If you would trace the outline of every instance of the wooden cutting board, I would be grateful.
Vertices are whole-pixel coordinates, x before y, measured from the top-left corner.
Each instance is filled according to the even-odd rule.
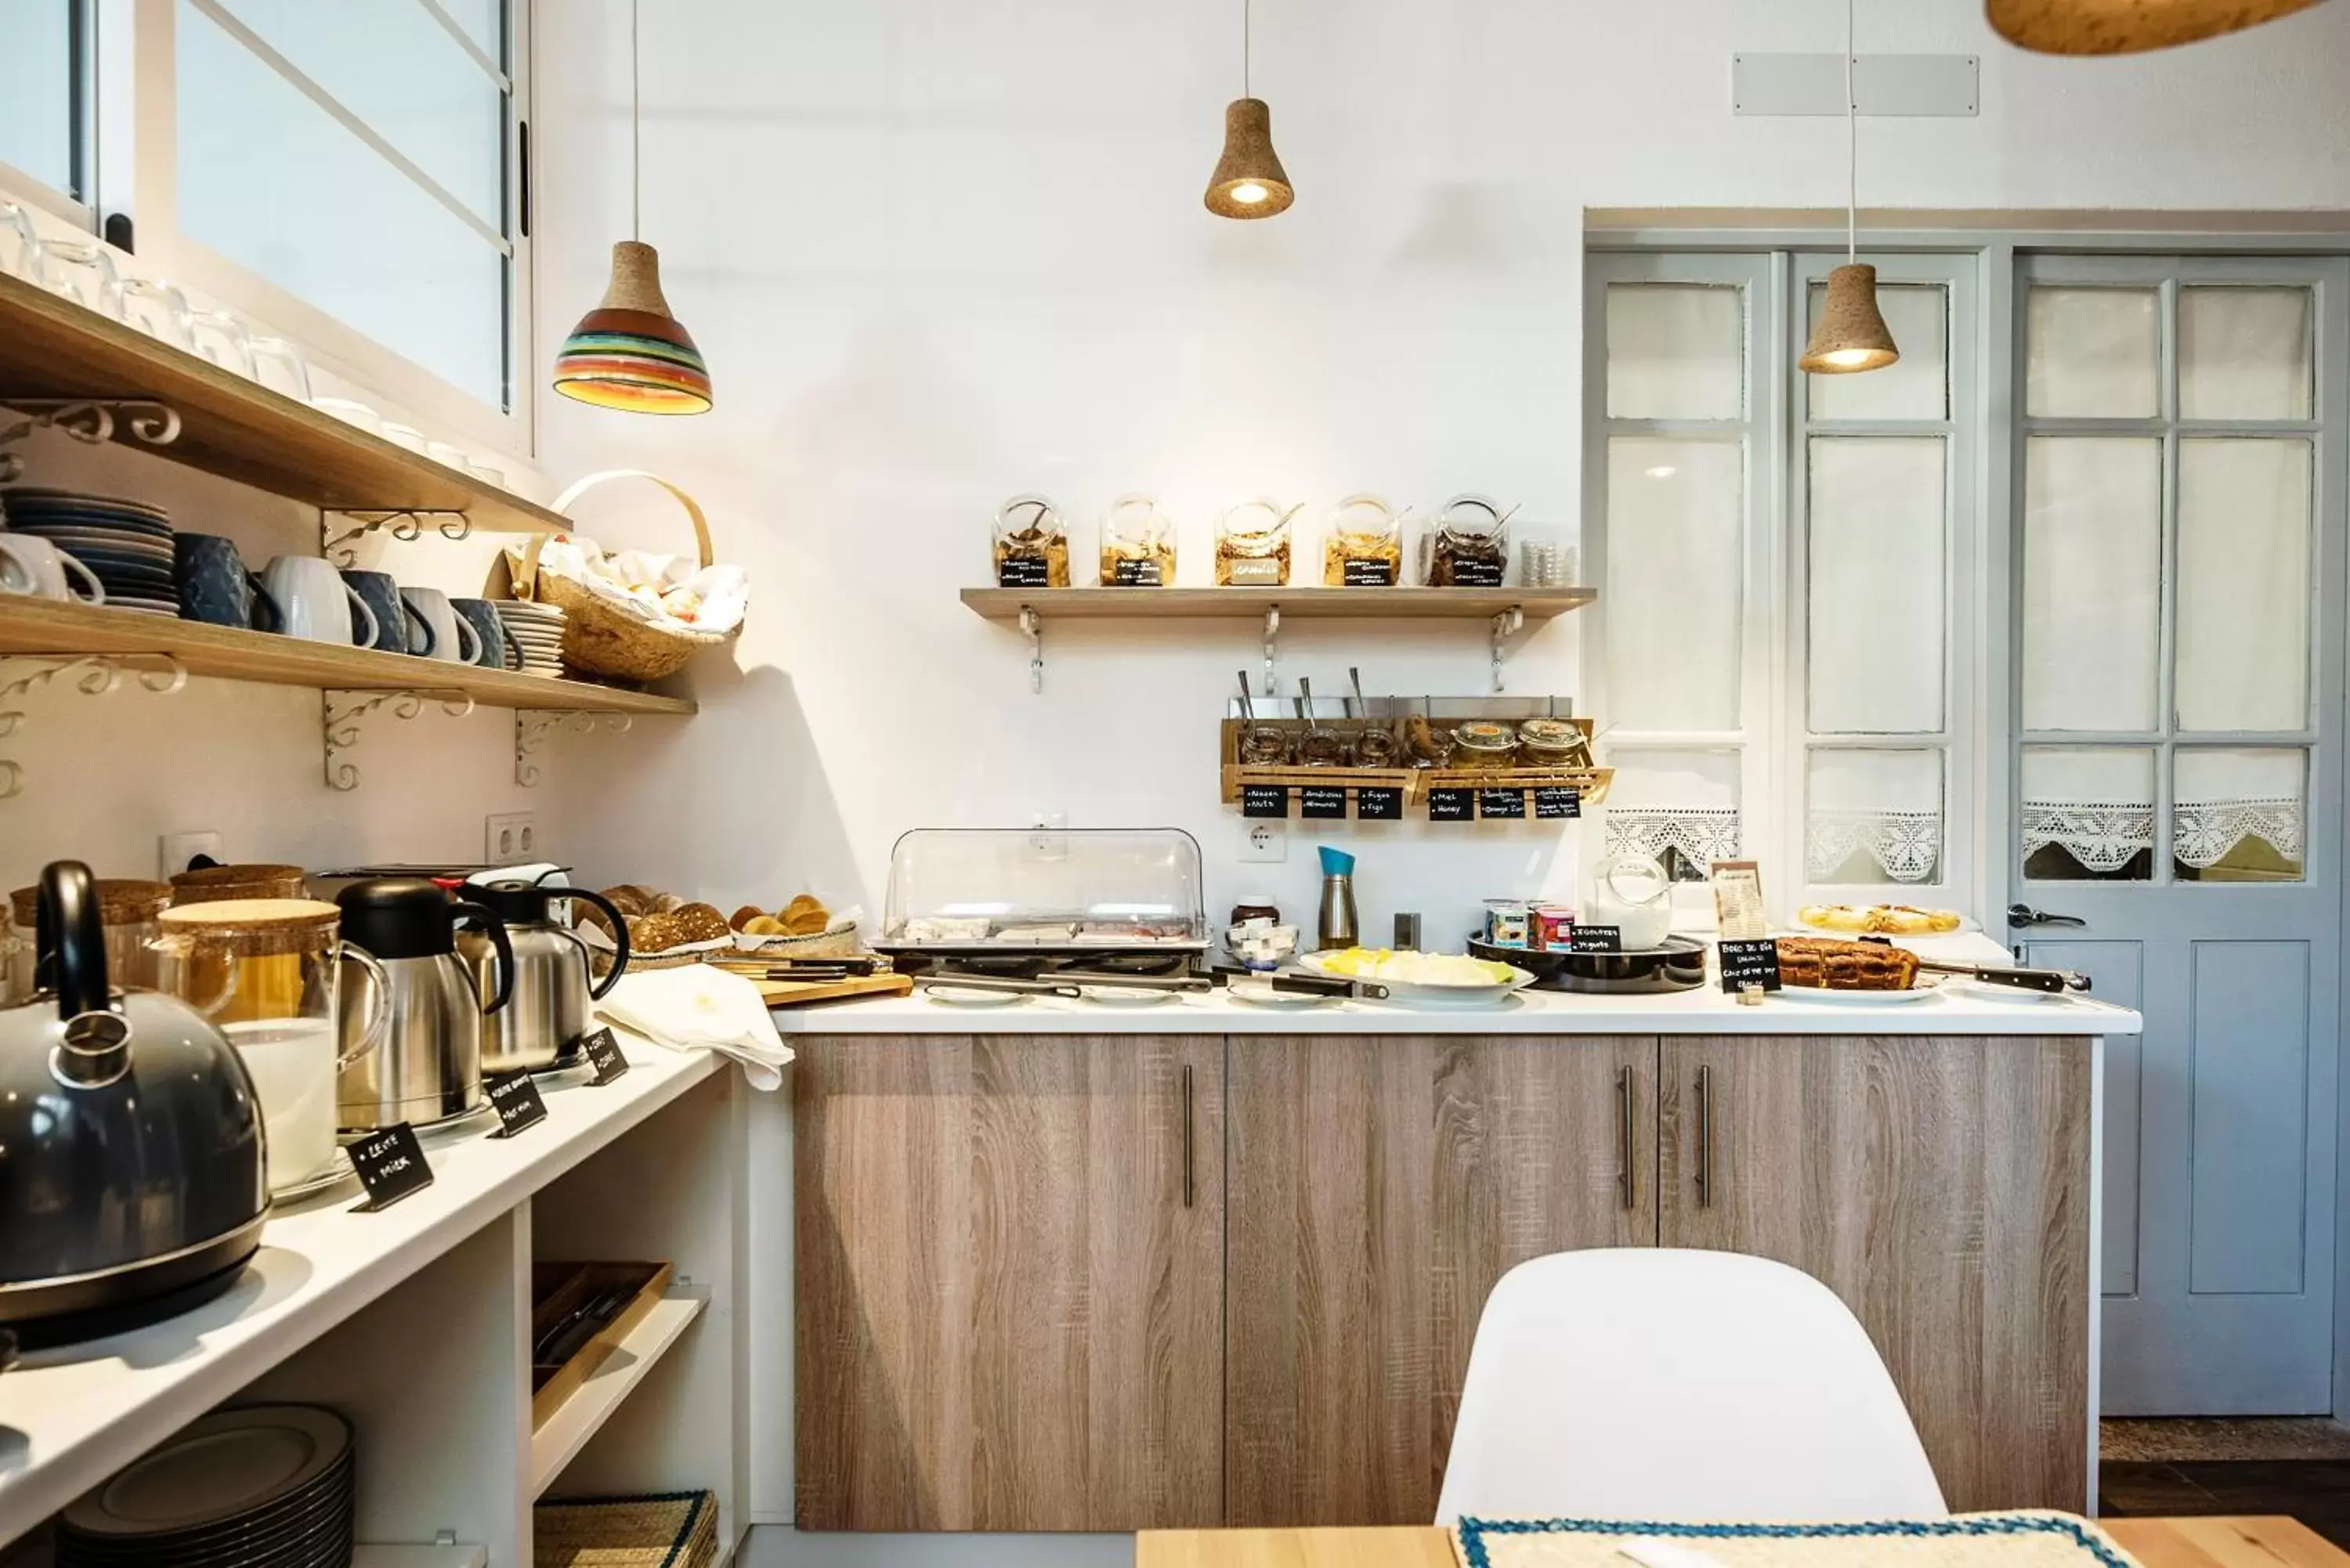
[[[754,978],[753,981],[772,1010],[857,998],[909,995],[912,989],[912,977],[904,974],[882,973],[867,976],[853,976],[836,981],[779,981]]]

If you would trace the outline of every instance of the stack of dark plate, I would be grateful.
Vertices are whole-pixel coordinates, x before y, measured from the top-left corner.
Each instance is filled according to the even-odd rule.
[[[166,512],[143,504],[35,487],[12,487],[0,494],[7,528],[44,538],[89,568],[103,587],[108,606],[172,617],[179,615],[172,526]]]
[[[229,1409],[203,1417],[67,1508],[58,1520],[55,1560],[59,1568],[348,1568],[354,1552],[355,1471],[351,1428],[340,1415],[321,1407],[279,1405]]]

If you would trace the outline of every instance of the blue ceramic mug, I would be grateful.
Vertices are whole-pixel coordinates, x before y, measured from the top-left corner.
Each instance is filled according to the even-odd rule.
[[[276,632],[283,630],[283,611],[261,582],[246,566],[234,542],[225,537],[182,531],[173,534],[174,579],[182,618],[221,626]]]
[[[484,598],[461,597],[450,601],[456,614],[474,629],[480,641],[480,657],[475,662],[482,668],[503,670],[509,668],[508,645],[503,623],[492,602]]]
[[[365,645],[380,650],[404,653],[411,651],[408,620],[415,615],[403,597],[398,582],[389,573],[361,569],[345,569],[339,575],[372,613],[378,631],[374,642]]]

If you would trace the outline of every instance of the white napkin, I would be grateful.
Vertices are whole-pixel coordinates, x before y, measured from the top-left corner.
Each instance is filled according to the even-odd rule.
[[[748,979],[699,963],[672,969],[629,972],[597,1006],[602,1020],[655,1044],[680,1051],[708,1049],[737,1060],[752,1087],[771,1092],[781,1085],[781,1069],[794,1060],[794,1053],[783,1044],[760,992]]]

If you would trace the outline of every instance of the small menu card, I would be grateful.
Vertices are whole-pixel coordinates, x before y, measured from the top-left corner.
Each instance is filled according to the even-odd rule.
[[[1709,869],[1719,934],[1723,940],[1753,940],[1768,935],[1769,924],[1764,909],[1758,863],[1749,860],[1711,861]]]

